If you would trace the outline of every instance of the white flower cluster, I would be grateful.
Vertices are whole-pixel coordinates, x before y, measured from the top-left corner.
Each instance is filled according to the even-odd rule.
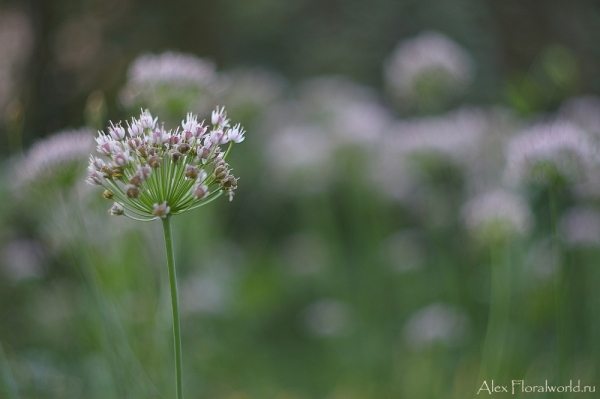
[[[432,74],[438,74],[446,90],[453,91],[460,91],[466,87],[473,78],[474,64],[469,54],[459,45],[442,34],[428,31],[422,33],[416,37],[399,43],[387,62],[384,69],[385,80],[390,89],[401,97],[410,97],[415,96],[419,86],[425,78],[431,80]]]
[[[176,83],[202,85],[209,83],[214,79],[215,67],[213,63],[190,55],[171,52],[167,52],[159,55],[147,54],[137,58],[128,71],[128,77],[131,82],[138,83],[172,82]]]
[[[575,247],[598,246],[600,243],[600,213],[596,210],[590,207],[581,206],[577,206],[568,210],[561,219],[559,226],[563,240],[569,245]]]
[[[403,333],[404,339],[409,348],[413,350],[419,350],[428,348],[432,345],[439,343],[449,346],[456,346],[461,344],[465,337],[469,329],[470,322],[467,314],[463,309],[444,303],[434,303],[418,311],[409,318],[405,325]]]
[[[574,182],[586,177],[588,172],[598,161],[594,144],[586,133],[573,124],[563,121],[559,121],[551,124],[542,124],[535,126],[530,130],[511,140],[507,147],[507,165],[505,173],[505,178],[508,183],[517,184],[532,182],[548,184],[559,178],[569,182]]]
[[[184,103],[189,107],[197,107],[199,101],[202,105],[212,99],[212,89],[217,77],[214,63],[210,61],[191,55],[172,52],[167,52],[159,55],[146,54],[139,57],[133,62],[128,71],[128,81],[120,94],[120,100],[125,106],[130,107],[137,105],[142,105],[162,109],[168,109],[171,103]],[[205,98],[208,93],[210,98]]]
[[[197,116],[189,113],[179,129],[167,131],[147,110],[142,112],[139,119],[133,118],[126,128],[120,124],[111,124],[107,133],[100,132],[96,139],[98,152],[109,160],[90,156],[87,182],[105,187],[104,198],[116,200],[109,213],[116,215],[124,214],[135,219],[147,220],[179,214],[203,205],[226,192],[232,200],[233,190],[237,188],[237,180],[231,173],[225,159],[232,145],[244,141],[245,130],[238,124],[231,127],[223,107],[212,112],[210,128],[197,120]],[[224,154],[221,150],[221,145],[230,145]]]
[[[504,239],[514,235],[524,235],[528,233],[532,227],[533,219],[529,208],[524,200],[518,196],[507,191],[500,189],[474,198],[465,205],[463,209],[463,215],[467,227],[473,235],[485,241],[491,242]]]
[[[433,117],[410,119],[399,122],[390,130],[389,147],[401,154],[421,154],[426,153],[443,155],[460,162],[476,151],[488,127],[486,116],[482,110],[476,109],[463,108],[445,115]]]
[[[93,141],[90,130],[84,128],[77,130],[66,130],[50,136],[34,144],[25,156],[15,162],[14,167],[16,178],[14,182],[15,192],[19,192],[22,188],[40,181],[44,181],[47,183],[50,176],[59,174],[74,165],[77,167],[85,163],[86,156],[93,148]]]

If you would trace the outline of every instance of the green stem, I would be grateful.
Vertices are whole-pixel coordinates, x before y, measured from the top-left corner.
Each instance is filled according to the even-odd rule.
[[[1,376],[5,386],[5,391],[9,399],[18,399],[19,397],[18,387],[10,368],[10,365],[6,357],[1,342],[0,345],[0,368]]]
[[[170,217],[168,216],[162,219],[164,232],[170,285],[173,319],[174,347],[175,351],[176,379],[176,395],[177,399],[183,399],[182,359],[182,352],[179,307],[178,293],[174,258]]]
[[[558,189],[554,185],[550,185],[548,194],[550,213],[552,244],[553,258],[555,270],[553,279],[554,287],[555,317],[557,354],[557,364],[558,380],[560,381],[564,375],[564,364],[566,356],[566,352],[567,338],[569,334],[567,330],[565,302],[567,300],[566,289],[567,285],[566,280],[567,275],[563,271],[563,253],[558,232],[558,220],[559,216]]]
[[[490,250],[491,275],[490,296],[490,304],[487,328],[484,340],[481,365],[477,385],[488,379],[501,379],[503,368],[503,362],[505,358],[506,334],[509,318],[510,302],[510,281],[511,277],[510,270],[510,242],[498,242],[491,245]]]

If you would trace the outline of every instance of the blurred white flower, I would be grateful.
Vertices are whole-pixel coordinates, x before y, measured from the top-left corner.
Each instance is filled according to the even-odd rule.
[[[440,303],[435,303],[424,308],[413,314],[406,323],[403,332],[404,339],[409,348],[416,350],[425,349],[431,345],[438,343],[450,346],[455,346],[462,343],[468,331],[469,322],[469,318],[465,311],[461,309],[451,305]]]
[[[65,172],[70,173],[73,169],[83,171],[90,153],[94,147],[93,131],[84,128],[74,130],[67,130],[54,134],[35,143],[29,150],[25,156],[13,161],[13,167],[15,178],[13,185],[15,192],[19,195],[19,190],[25,187],[34,185],[43,186],[48,184],[48,180]]]
[[[388,90],[405,104],[417,104],[431,101],[435,102],[449,95],[461,93],[472,80],[474,73],[474,64],[470,55],[459,45],[440,33],[428,31],[421,33],[417,37],[400,42],[386,62],[384,68],[384,77]]]
[[[212,62],[196,57],[192,55],[173,52],[166,52],[160,55],[146,54],[141,56],[136,59],[130,67],[128,74],[128,81],[135,84],[146,84],[153,85],[163,83],[170,83],[180,85],[196,85],[201,87],[213,81],[215,77],[215,67]]]
[[[425,173],[423,160],[430,161],[445,165],[449,162],[463,169],[471,168],[480,155],[480,147],[489,126],[485,111],[478,109],[465,108],[437,117],[415,118],[398,122],[387,129],[381,139],[375,156],[366,165],[372,180],[379,190],[397,200],[405,200],[415,193]]]
[[[571,246],[596,246],[600,245],[600,213],[595,209],[579,206],[568,210],[561,219],[559,226],[562,238],[565,242]]]
[[[276,74],[260,68],[250,68],[246,69],[238,69],[226,74],[220,74],[221,91],[223,92],[223,103],[226,103],[229,110],[233,113],[245,115],[248,113],[257,113],[263,111],[268,106],[280,99],[287,84],[284,78]]]
[[[476,197],[469,201],[463,208],[462,212],[465,223],[468,229],[474,236],[487,242],[493,242],[507,238],[516,235],[525,235],[531,230],[533,219],[531,212],[527,204],[521,197],[502,189],[499,189]]]
[[[319,130],[308,126],[288,126],[273,136],[267,146],[267,160],[270,164],[270,178],[274,178],[278,181],[280,186],[286,190],[299,190],[305,192],[320,192],[333,175],[332,155],[335,147],[330,137]]]
[[[311,79],[301,84],[299,88],[299,100],[306,105],[308,122],[313,123],[321,127],[337,139],[341,145],[349,143],[363,144],[376,142],[392,122],[392,117],[387,109],[382,106],[375,90],[362,86],[342,77],[331,76]]]
[[[506,150],[507,162],[505,173],[506,182],[513,185],[530,182],[550,184],[559,178],[571,183],[585,179],[591,169],[597,164],[598,158],[596,147],[587,134],[572,123],[560,120],[549,124],[540,124],[514,138],[509,142]]]
[[[351,311],[348,305],[339,301],[331,299],[322,299],[311,304],[302,311],[302,317],[308,332],[317,337],[333,337],[341,335],[347,332],[350,326]]]
[[[488,126],[485,114],[482,110],[471,108],[464,108],[441,116],[411,119],[399,122],[391,128],[387,136],[384,140],[386,147],[401,154],[430,154],[447,156],[456,161],[462,163],[477,150],[481,140]]]
[[[590,133],[600,136],[600,98],[591,95],[569,99],[562,104],[558,112],[561,118],[562,118],[576,124],[581,128]]]
[[[151,108],[162,113],[170,112],[175,114],[193,109],[197,112],[203,113],[207,111],[208,104],[215,101],[217,76],[213,62],[192,55],[173,52],[166,52],[159,55],[149,54],[142,55],[133,62],[128,71],[128,81],[119,94],[120,101],[127,107],[140,106],[146,108]]]

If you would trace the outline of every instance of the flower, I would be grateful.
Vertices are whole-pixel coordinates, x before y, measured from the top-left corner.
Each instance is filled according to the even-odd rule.
[[[581,206],[577,206],[568,210],[561,219],[559,225],[561,234],[564,240],[569,246],[576,247],[596,246],[600,245],[600,213],[593,208]]]
[[[244,129],[238,124],[224,133],[222,128],[230,124],[223,107],[212,113],[217,115],[211,130],[197,121],[197,116],[189,113],[181,125],[183,129],[168,130],[162,125],[158,127],[157,118],[153,118],[148,110],[142,112],[139,119],[134,118],[129,122],[127,131],[119,124],[111,124],[108,135],[100,131],[97,140],[97,151],[109,160],[90,156],[87,183],[101,186],[105,189],[103,196],[116,201],[109,212],[113,215],[124,215],[133,219],[147,221],[179,214],[206,204],[226,192],[231,200],[238,183],[225,160],[233,144],[243,141]],[[226,152],[222,152],[220,145],[230,143]]]
[[[516,195],[504,190],[496,190],[476,197],[467,203],[463,209],[463,216],[467,227],[474,236],[491,243],[516,235],[525,235],[531,230],[533,218],[529,209],[524,200]]]
[[[559,121],[549,124],[539,124],[528,131],[512,139],[509,143],[506,150],[507,162],[505,177],[508,183],[519,184],[530,182],[546,184],[550,184],[557,180],[561,180],[572,183],[585,179],[591,170],[599,162],[595,147],[589,136],[583,131],[569,122]]]
[[[455,306],[443,303],[434,303],[418,311],[411,316],[405,325],[403,333],[405,341],[410,348],[414,350],[418,350],[427,348],[436,343],[441,343],[448,346],[455,346],[461,344],[467,334],[470,322],[467,313],[462,309]]]
[[[76,130],[65,130],[52,135],[39,141],[32,146],[24,157],[16,160],[13,165],[16,177],[13,184],[14,192],[18,193],[25,188],[39,186],[38,181],[44,181],[46,186],[50,181],[64,185],[72,180],[68,178],[85,165],[86,159],[93,146],[92,131],[83,128]],[[89,161],[94,164],[96,169],[100,170],[103,166],[101,159],[95,158]],[[101,175],[95,174],[89,178],[100,179]]]
[[[138,57],[131,65],[128,71],[128,78],[127,82],[119,94],[120,101],[125,107],[132,108],[139,106],[152,108],[163,113],[163,120],[166,116],[173,117],[188,109],[192,109],[204,112],[212,101],[214,101],[220,92],[218,75],[213,62],[188,54],[173,52],[166,52],[161,54],[145,54]],[[144,115],[140,125],[146,127],[157,122]]]
[[[435,32],[423,32],[415,38],[403,41],[396,48],[385,65],[384,72],[386,84],[392,94],[402,100],[405,105],[415,103],[424,105],[428,102],[436,101],[451,94],[461,93],[473,79],[474,71],[474,64],[470,55],[459,45],[442,34]]]

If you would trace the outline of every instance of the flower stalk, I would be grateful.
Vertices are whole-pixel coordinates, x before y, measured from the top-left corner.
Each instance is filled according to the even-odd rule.
[[[133,118],[127,125],[127,129],[120,124],[111,124],[107,133],[100,132],[96,139],[98,152],[106,158],[90,156],[87,183],[104,187],[103,198],[115,201],[108,213],[115,216],[124,216],[137,221],[162,220],[165,242],[172,308],[176,380],[176,399],[183,399],[182,350],[179,304],[171,224],[171,217],[210,203],[225,193],[232,199],[238,183],[225,160],[233,145],[244,140],[245,130],[238,124],[232,127],[224,109],[217,107],[211,116],[211,126],[205,126],[204,121],[198,122],[197,116],[189,113],[179,129],[167,131],[147,110],[142,112],[139,119]],[[220,149],[227,144],[225,153]]]
[[[182,355],[181,333],[180,322],[180,318],[177,281],[173,248],[171,224],[170,217],[166,217],[162,219],[165,242],[169,278],[171,298],[173,323],[174,348],[175,358],[176,380],[176,395],[177,399],[183,399]]]

